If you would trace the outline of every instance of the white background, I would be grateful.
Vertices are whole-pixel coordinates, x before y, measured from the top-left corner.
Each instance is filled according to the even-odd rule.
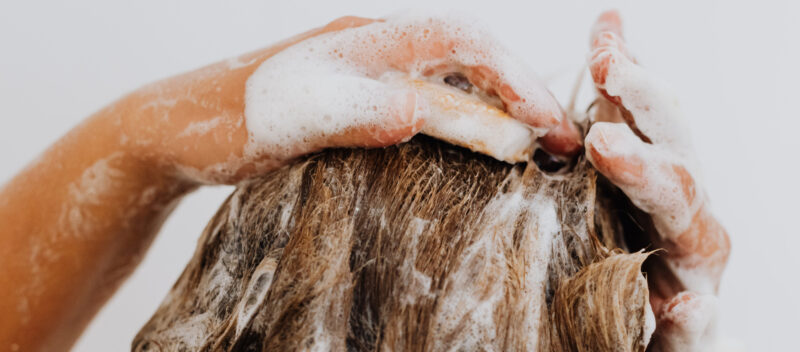
[[[677,91],[692,127],[714,211],[730,231],[733,243],[731,260],[721,289],[722,311],[720,325],[723,335],[740,340],[752,351],[794,351],[800,312],[797,266],[800,235],[798,228],[800,190],[795,153],[800,146],[796,134],[800,126],[797,103],[800,56],[800,6],[791,0],[744,3],[729,1],[463,1],[436,2],[437,9],[456,9],[479,18],[544,77],[554,77],[552,88],[561,99],[567,96],[568,86],[587,55],[589,29],[598,12],[613,7],[622,10],[628,41],[640,61]],[[86,116],[123,94],[151,81],[255,49],[347,14],[376,17],[404,9],[427,9],[433,1],[327,1],[317,4],[300,1],[104,1],[3,1],[0,8],[0,182],[5,182],[41,151]],[[154,311],[191,256],[201,230],[231,188],[210,186],[187,197],[167,222],[141,266],[98,315],[75,348],[79,351],[127,351],[134,335]]]

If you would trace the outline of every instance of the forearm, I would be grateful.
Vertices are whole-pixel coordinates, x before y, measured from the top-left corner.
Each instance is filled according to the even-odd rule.
[[[59,140],[0,190],[0,298],[0,349],[15,345],[21,350],[66,350],[72,345],[95,313],[136,266],[166,217],[184,194],[205,182],[223,182],[215,179],[215,175],[239,172],[248,168],[247,163],[237,162],[227,165],[226,161],[240,159],[248,137],[243,118],[245,82],[258,64],[279,49],[279,46],[240,57],[236,63],[223,62],[146,86],[122,98],[89,118]]]
[[[67,350],[94,314],[138,262],[163,221],[181,195],[193,188],[190,184],[179,181],[158,170],[122,143],[122,131],[114,124],[116,109],[112,106],[94,115],[61,139],[0,190],[0,242],[0,310],[0,344],[4,347],[17,345],[22,350]]]

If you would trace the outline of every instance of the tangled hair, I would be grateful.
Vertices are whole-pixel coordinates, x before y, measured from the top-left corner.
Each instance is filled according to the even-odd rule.
[[[513,166],[425,137],[418,137],[408,143],[383,149],[364,150],[350,149],[328,150],[239,186],[207,225],[193,258],[160,307],[135,338],[133,351],[151,351],[428,350],[644,351],[650,334],[648,288],[640,267],[647,254],[627,252],[622,236],[622,224],[613,206],[613,190],[604,184],[585,160],[577,160],[568,172],[557,175],[542,173],[534,163]]]

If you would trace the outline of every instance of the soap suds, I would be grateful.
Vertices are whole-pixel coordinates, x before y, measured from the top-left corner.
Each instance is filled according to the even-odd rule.
[[[529,224],[529,228],[536,228],[538,232],[537,238],[526,236],[525,245],[529,247],[528,251],[533,257],[528,259],[531,264],[525,272],[525,283],[524,296],[529,297],[540,297],[529,300],[526,308],[530,313],[525,315],[525,326],[532,331],[541,331],[540,326],[542,319],[542,308],[544,300],[545,284],[547,277],[547,268],[551,258],[552,250],[552,242],[555,237],[560,235],[561,227],[556,213],[557,209],[555,203],[547,197],[536,197],[527,205],[534,209],[531,213],[538,214],[535,223]],[[527,344],[526,349],[533,352],[539,344],[540,335],[536,334],[534,339],[530,339]]]
[[[272,282],[277,265],[277,261],[272,258],[265,258],[259,265],[250,277],[248,288],[243,295],[243,299],[239,303],[237,307],[238,313],[236,321],[236,336],[238,337],[250,321],[266,297],[267,293]]]
[[[659,316],[659,322],[662,326],[662,334],[667,334],[669,338],[663,338],[658,345],[668,351],[680,351],[699,352],[711,350],[715,343],[715,319],[718,302],[717,296],[712,295],[683,292],[672,298],[665,306]]]
[[[477,232],[476,242],[466,249],[459,266],[447,279],[447,292],[439,297],[439,308],[436,314],[436,330],[439,335],[449,337],[434,339],[455,344],[435,346],[435,350],[444,349],[451,350],[463,346],[493,346],[495,327],[501,323],[495,313],[510,294],[524,298],[518,309],[527,331],[539,331],[542,317],[548,266],[552,249],[552,239],[560,234],[561,228],[557,215],[557,208],[551,196],[540,194],[526,195],[519,182],[521,174],[513,173],[504,182],[512,184],[519,189],[499,193],[486,205],[485,214],[491,214]],[[518,274],[509,272],[515,265],[509,262],[507,250],[513,247],[511,235],[521,219],[525,219],[523,225],[524,230],[519,255],[524,257],[522,267],[514,269],[522,273],[520,292],[510,293],[503,281]],[[538,334],[529,334],[524,342],[527,350],[535,350],[539,344]]]
[[[222,122],[224,118],[222,116],[218,116],[209,120],[190,123],[177,137],[186,137],[196,135],[202,135],[206,134],[218,126]]]
[[[609,64],[605,84],[597,85],[605,90],[611,96],[619,97],[627,109],[633,114],[638,128],[656,145],[665,145],[684,156],[688,156],[692,147],[691,138],[677,99],[669,90],[664,88],[662,83],[656,80],[640,66],[634,63],[616,48],[604,47],[600,50],[605,50],[611,57],[613,63]],[[601,55],[594,60],[600,60],[605,57]]]
[[[586,138],[588,150],[596,150],[605,159],[620,158],[627,165],[632,165],[629,170],[614,170],[617,174],[617,185],[623,189],[637,207],[654,216],[655,226],[661,235],[669,239],[686,231],[691,224],[693,218],[704,202],[704,192],[694,192],[694,197],[688,197],[683,188],[683,174],[676,172],[675,165],[683,165],[685,159],[676,155],[662,145],[645,144],[635,135],[627,125],[618,123],[598,122],[593,125]],[[591,152],[587,152],[587,157],[597,166],[596,156]],[[686,172],[692,179],[690,184],[696,184],[688,168]]]
[[[205,230],[194,259],[159,311],[138,336],[136,341],[154,341],[164,348],[182,345],[180,341],[170,341],[164,332],[183,316],[209,311],[206,342],[209,347],[231,343],[241,349],[284,349],[291,346],[335,350],[350,348],[405,350],[433,349],[550,350],[560,341],[551,327],[558,323],[555,298],[559,283],[590,263],[607,261],[594,241],[598,239],[590,226],[595,219],[594,174],[583,159],[570,173],[554,177],[542,173],[533,165],[508,166],[424,136],[390,148],[330,150],[257,179],[242,182]],[[631,271],[643,281],[621,282],[622,287],[608,287],[613,292],[641,283],[641,290],[622,295],[642,309],[606,304],[627,314],[612,324],[599,325],[614,335],[625,335],[637,347],[641,340],[647,290],[637,262]],[[275,258],[276,265],[270,281],[263,276],[259,256]],[[595,322],[579,314],[561,314],[563,318],[581,326]],[[230,299],[216,300],[220,290]]]
[[[280,159],[291,158],[306,150],[312,150],[328,137],[354,128],[369,127],[376,131],[387,129],[397,122],[396,96],[409,90],[380,81],[386,72],[402,72],[411,80],[430,75],[433,70],[485,67],[487,72],[496,72],[500,77],[484,77],[487,82],[475,82],[478,86],[504,82],[498,93],[507,100],[507,108],[512,115],[526,117],[545,114],[558,118],[561,110],[522,61],[517,60],[504,48],[471,21],[451,16],[439,17],[404,15],[367,25],[317,36],[289,47],[264,62],[247,81],[245,110],[246,124],[251,140],[248,146],[248,153],[256,154],[266,152]],[[467,129],[485,127],[472,124],[452,127],[436,126],[437,130],[448,130],[451,136],[469,136]],[[513,140],[524,139],[529,130],[518,130]],[[424,111],[419,107],[411,120],[402,123],[414,123]],[[499,157],[508,159],[514,156],[504,155],[500,149]]]
[[[586,138],[588,145],[600,146],[612,157],[619,157],[641,167],[641,175],[631,175],[631,180],[639,184],[625,184],[619,185],[638,207],[652,215],[660,234],[668,238],[679,235],[688,229],[693,217],[704,203],[704,193],[698,189],[693,191],[697,196],[686,197],[682,184],[696,185],[700,174],[698,164],[692,151],[691,135],[675,96],[641,67],[630,59],[618,34],[611,32],[601,32],[597,37],[601,42],[590,56],[589,64],[597,75],[595,79],[597,88],[604,90],[608,96],[619,99],[624,107],[629,111],[636,129],[653,144],[646,144],[625,124],[595,123]],[[591,153],[586,154],[592,160]]]
[[[645,315],[644,334],[644,338],[642,341],[644,347],[648,346],[649,343],[656,328],[656,319],[650,303],[648,302],[645,306]]]

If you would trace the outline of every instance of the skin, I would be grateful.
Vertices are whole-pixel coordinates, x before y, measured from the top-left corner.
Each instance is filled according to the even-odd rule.
[[[74,128],[0,189],[0,269],[0,342],[0,350],[40,351],[68,351],[91,319],[140,261],[159,228],[181,197],[203,184],[234,183],[289,163],[292,159],[328,147],[381,147],[406,141],[424,125],[425,116],[417,116],[422,99],[412,89],[392,99],[383,107],[393,112],[381,123],[353,127],[278,151],[251,147],[244,115],[245,82],[261,63],[292,45],[315,36],[370,24],[379,20],[345,17],[270,47],[240,57],[233,61],[220,63],[148,85],[110,104]],[[514,118],[549,132],[540,142],[557,155],[578,153],[581,144],[574,124],[563,122],[563,114],[519,114],[514,111],[538,111],[525,106],[558,106],[550,94],[524,97],[500,78],[532,74],[528,72],[493,72],[491,61],[468,65],[450,60],[447,67],[432,67],[427,74],[436,74],[438,70],[456,68],[478,87],[498,94]],[[402,70],[412,61],[429,58],[448,61],[450,47],[464,40],[434,27],[417,29],[426,32],[426,41],[410,35],[399,43],[385,43],[397,50],[378,66]],[[546,92],[544,86],[527,87]]]
[[[670,142],[685,136],[688,132],[677,130],[682,135],[650,137],[639,128],[649,123],[643,119],[653,118],[677,126],[677,116],[648,113],[652,111],[673,111],[666,108],[675,99],[667,93],[648,95],[643,97],[617,96],[608,93],[605,88],[614,77],[608,74],[616,68],[639,68],[623,42],[620,16],[612,10],[600,16],[592,34],[592,52],[589,59],[589,67],[599,95],[594,123],[585,139],[586,155],[597,169],[621,189],[652,218],[655,228],[651,236],[656,249],[664,249],[657,256],[667,267],[648,271],[648,278],[651,289],[651,303],[658,323],[652,346],[654,351],[701,351],[709,348],[718,286],[730,252],[730,242],[727,232],[711,213],[704,193],[688,170],[694,162],[691,152]],[[638,85],[626,91],[640,92],[657,84],[652,78],[646,77],[640,80],[623,84]],[[671,219],[684,216],[688,220],[685,225],[675,226]],[[663,192],[664,186],[680,191],[669,194]],[[688,205],[676,209],[674,203]],[[668,180],[666,186],[655,180]]]

